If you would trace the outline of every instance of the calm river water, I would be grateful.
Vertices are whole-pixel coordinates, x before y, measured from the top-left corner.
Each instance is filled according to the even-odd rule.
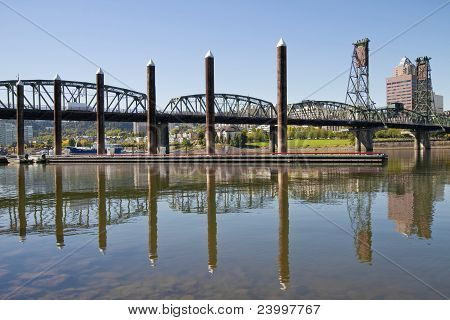
[[[418,157],[413,151],[389,152],[390,158],[386,166],[357,165],[287,166],[217,165],[155,165],[141,164],[0,166],[0,299],[324,299],[441,299],[450,295],[450,150],[436,150]]]

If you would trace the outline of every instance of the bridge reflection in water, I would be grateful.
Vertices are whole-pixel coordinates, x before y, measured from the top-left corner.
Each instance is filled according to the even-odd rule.
[[[155,266],[158,259],[158,201],[165,201],[174,212],[207,214],[207,268],[212,274],[216,271],[219,264],[217,215],[253,212],[266,207],[278,200],[278,277],[282,291],[287,289],[290,281],[289,252],[289,202],[330,205],[345,204],[349,216],[348,223],[353,233],[356,258],[363,263],[372,264],[372,217],[375,199],[380,194],[387,193],[386,209],[388,218],[396,222],[396,230],[405,235],[427,239],[431,238],[434,207],[434,203],[443,199],[444,186],[449,184],[449,171],[430,171],[430,158],[425,155],[408,162],[391,160],[387,167],[292,167],[288,166],[270,167],[233,166],[227,167],[216,166],[124,165],[60,166],[7,168],[6,175],[16,175],[17,186],[5,185],[6,195],[0,196],[0,236],[17,235],[21,241],[26,241],[27,234],[55,234],[57,248],[62,248],[70,242],[70,236],[98,228],[98,248],[103,254],[107,251],[107,226],[123,223],[134,217],[148,215],[148,258],[151,266]],[[96,191],[93,187],[92,171],[96,172]],[[8,196],[15,187],[17,197]],[[448,161],[440,164],[448,167]]]

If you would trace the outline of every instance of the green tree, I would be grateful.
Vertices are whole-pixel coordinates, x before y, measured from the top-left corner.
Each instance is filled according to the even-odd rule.
[[[186,149],[184,150],[187,151],[189,147],[193,146],[192,145],[191,141],[186,138],[183,138],[182,142],[182,146]]]

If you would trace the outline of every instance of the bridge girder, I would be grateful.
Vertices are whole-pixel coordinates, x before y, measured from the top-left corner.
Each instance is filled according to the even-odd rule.
[[[272,118],[276,117],[276,109],[272,103],[267,101],[247,96],[232,94],[216,93],[214,101],[215,107],[215,116],[247,117]],[[206,106],[205,94],[197,94],[195,95],[183,96],[171,99],[163,111],[165,113],[172,115],[200,115],[205,114]]]
[[[399,125],[403,124],[408,125],[428,125],[442,127],[450,127],[450,117],[447,115],[436,115],[432,117],[427,117],[420,113],[409,110],[396,110],[387,108],[383,109],[376,109],[364,110],[348,104],[330,101],[324,101],[306,100],[299,103],[290,104],[288,107],[288,118],[292,119],[334,121],[346,120],[360,122],[379,122],[382,126]]]
[[[420,113],[408,110],[376,109],[365,110],[348,104],[331,101],[322,101],[306,100],[301,102],[288,105],[288,123],[292,125],[325,125],[359,127],[377,127],[384,126],[396,128],[434,130],[438,130],[444,128],[446,132],[450,132],[450,114],[432,115],[427,118]],[[216,123],[256,124],[276,124],[277,110],[271,102],[251,97],[234,94],[216,93],[215,98]],[[63,120],[94,121],[96,108],[96,83],[69,81],[62,81],[62,108]],[[146,95],[139,92],[112,86],[105,86],[105,116],[108,121],[146,121]],[[25,119],[36,119],[49,120],[53,119],[53,80],[21,80],[24,86],[25,96]],[[204,122],[205,110],[205,94],[194,94],[171,99],[162,112],[157,112],[158,121],[165,122],[187,122],[200,123]],[[0,81],[0,119],[14,119],[16,102],[16,80]],[[71,110],[68,104],[72,102],[81,103],[85,106],[86,110]]]
[[[146,110],[146,95],[142,93],[135,91],[117,87],[105,85],[105,112],[124,113],[144,113]],[[69,103],[77,103],[84,107],[84,111],[96,112],[96,84],[87,82],[67,81],[61,81],[62,89],[62,110],[67,111],[71,109]],[[54,85],[54,80],[21,80],[24,86],[25,100],[25,109],[45,111],[52,111],[54,107],[53,95]],[[17,95],[16,92],[16,80],[8,80],[6,81],[0,81],[0,109],[15,109]]]

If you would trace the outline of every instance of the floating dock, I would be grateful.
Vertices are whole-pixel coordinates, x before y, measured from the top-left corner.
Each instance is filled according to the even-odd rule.
[[[382,153],[287,153],[279,154],[218,154],[214,155],[198,154],[187,154],[151,155],[145,154],[123,155],[80,155],[58,156],[52,156],[47,158],[47,163],[383,163],[388,159],[387,155]]]

